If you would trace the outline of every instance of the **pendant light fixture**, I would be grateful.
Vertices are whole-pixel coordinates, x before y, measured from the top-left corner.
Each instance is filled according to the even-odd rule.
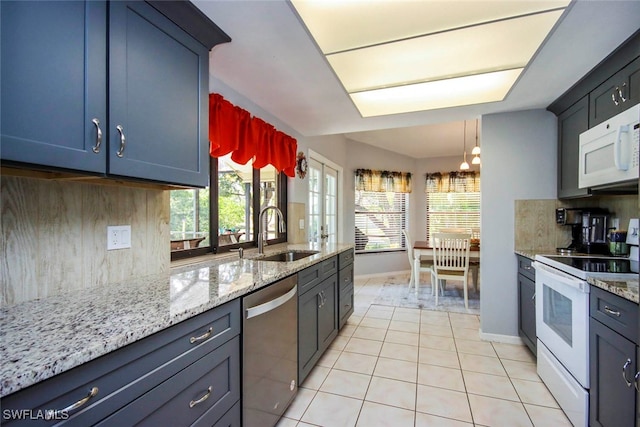
[[[472,151],[472,155],[474,155],[473,159],[472,160],[472,164],[476,165],[480,165],[481,164],[481,160],[479,156],[481,152],[481,150],[479,146],[478,145],[478,119],[476,119],[476,126],[475,141],[475,145]]]
[[[460,165],[460,170],[468,170],[470,167],[466,160],[466,119],[464,122],[464,126],[463,147],[463,161]]]

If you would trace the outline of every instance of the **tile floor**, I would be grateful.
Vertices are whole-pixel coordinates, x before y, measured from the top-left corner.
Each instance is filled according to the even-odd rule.
[[[571,425],[536,373],[535,359],[525,346],[486,342],[479,339],[479,315],[372,304],[386,278],[356,278],[354,313],[299,390],[297,396],[279,423],[278,427],[303,426],[394,426],[464,427],[475,426],[509,426],[561,427]],[[399,284],[398,292],[406,291],[406,285]]]

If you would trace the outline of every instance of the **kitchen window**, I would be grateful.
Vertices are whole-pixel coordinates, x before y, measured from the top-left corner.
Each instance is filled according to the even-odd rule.
[[[257,245],[258,215],[261,209],[270,205],[278,206],[286,217],[286,175],[277,171],[273,166],[268,165],[260,169],[254,169],[250,163],[243,165],[234,162],[229,155],[218,158],[211,158],[210,185],[204,189],[172,190],[170,196],[170,222],[171,260],[211,253],[218,253],[241,247],[252,247]],[[268,243],[286,242],[286,233],[279,233],[274,212],[269,210],[267,218],[267,227]],[[217,201],[212,205],[211,200]]]
[[[471,230],[474,238],[479,238],[480,222],[480,175],[476,172],[452,172],[450,173],[443,173],[427,174],[426,187],[426,240],[431,243],[431,235],[444,229],[454,228]]]
[[[408,218],[409,194],[411,190],[411,174],[407,173],[358,169],[356,173],[355,212],[355,239],[356,253],[366,253],[402,250],[406,249],[406,243],[402,237],[402,230],[407,228]]]

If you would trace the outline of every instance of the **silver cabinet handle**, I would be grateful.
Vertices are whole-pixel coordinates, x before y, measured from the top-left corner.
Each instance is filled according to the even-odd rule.
[[[619,87],[616,87],[614,91],[611,95],[612,100],[617,107],[619,104],[619,102],[617,98],[616,99],[616,95],[619,91]]]
[[[535,291],[532,297],[531,296],[531,300],[535,305],[535,300],[536,294]]]
[[[100,127],[100,123],[98,119],[93,117],[92,122],[96,128],[97,134],[96,138],[96,142],[92,150],[96,154],[100,152],[103,134]]]
[[[638,384],[640,377],[640,371],[639,371],[635,374],[634,379],[635,387],[637,391],[640,391]]]
[[[193,400],[190,401],[189,406],[191,408],[203,402],[208,399],[212,392],[212,386],[209,386],[206,393],[201,397],[199,399]]]
[[[205,340],[210,337],[213,331],[213,327],[210,327],[207,332],[206,332],[200,336],[196,337],[191,337],[190,339],[190,343],[192,344]]]
[[[623,92],[626,85],[626,81],[622,86],[621,88],[618,88],[618,94],[619,98],[622,102],[626,102],[627,100],[624,96],[624,92]]]
[[[529,265],[525,266],[522,268],[525,270],[530,270],[533,268]]]
[[[631,387],[632,383],[627,379],[627,373],[626,373],[628,366],[632,363],[631,359],[628,358],[624,365],[623,364],[622,375],[624,380],[628,387]]]
[[[121,125],[117,125],[116,128],[118,130],[120,137],[120,146],[116,154],[116,155],[122,159],[125,148],[126,143],[126,139],[124,133],[123,128]]]
[[[606,313],[613,315],[617,317],[620,317],[621,313],[618,311],[613,310],[607,306],[605,306],[604,309]]]
[[[87,403],[90,399],[94,397],[98,394],[99,390],[97,387],[92,387],[87,396],[68,406],[60,411],[55,411],[52,413],[67,413],[75,410],[81,407]]]

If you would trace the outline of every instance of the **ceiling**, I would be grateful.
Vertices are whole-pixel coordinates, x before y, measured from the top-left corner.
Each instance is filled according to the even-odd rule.
[[[467,121],[466,146],[475,145],[475,119],[485,114],[540,108],[545,108],[561,95],[640,27],[640,1],[608,1],[574,0],[503,101],[450,108],[363,118],[289,2],[281,0],[191,0],[232,38],[232,42],[216,46],[210,56],[210,72],[214,78],[260,107],[303,136],[342,134],[351,139],[417,158],[446,156],[461,154],[463,142],[463,122]],[[404,0],[390,0],[400,6]],[[470,0],[477,4],[484,0]]]

